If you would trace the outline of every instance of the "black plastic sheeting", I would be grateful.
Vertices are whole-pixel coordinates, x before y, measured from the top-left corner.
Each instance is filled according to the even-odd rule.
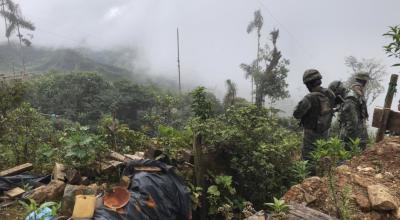
[[[18,174],[20,175],[9,176],[5,176],[7,177],[0,176],[0,193],[2,193],[16,187],[20,187],[27,184],[35,188],[44,184],[45,184],[49,183],[51,179],[51,175],[41,176],[36,176],[28,174]]]
[[[159,161],[151,160],[138,160],[129,163],[123,172],[124,175],[128,176],[133,175],[131,179],[131,185],[129,189],[131,193],[130,201],[123,209],[124,214],[120,214],[109,209],[104,206],[96,209],[93,220],[125,220],[129,219],[140,220],[182,220],[191,219],[191,201],[190,192],[184,184],[183,180],[174,172],[174,168]],[[162,172],[155,173],[143,172],[135,172],[135,166],[155,166],[161,168]]]

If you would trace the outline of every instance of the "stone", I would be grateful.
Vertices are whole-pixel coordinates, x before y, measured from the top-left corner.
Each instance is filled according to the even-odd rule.
[[[85,185],[86,186],[90,184],[90,179],[88,177],[84,176],[82,176],[81,179],[80,183],[81,185]]]
[[[317,198],[314,196],[306,192],[305,191],[304,196],[305,200],[307,205],[315,201],[316,201]]]
[[[265,219],[265,215],[264,211],[259,211],[261,212],[258,212],[251,216],[245,219],[246,220],[265,220],[266,218]]]
[[[374,168],[370,167],[364,167],[358,166],[357,169],[359,172],[371,172],[375,171]]]
[[[351,170],[350,170],[349,166],[345,165],[340,165],[342,166],[338,166],[336,169],[337,173],[342,174],[351,174]]]
[[[355,197],[356,203],[357,203],[361,210],[365,211],[369,211],[371,208],[371,204],[367,196],[362,193],[358,193],[354,195],[356,196]]]
[[[75,169],[71,168],[66,170],[66,178],[68,183],[71,184],[79,184],[81,180],[81,176],[79,172]]]
[[[356,174],[352,174],[351,177],[353,182],[359,185],[360,186],[367,188],[368,186],[372,184],[372,182],[366,178],[360,176]]]
[[[382,173],[378,173],[380,174],[376,174],[374,177],[377,179],[382,179],[383,177]]]
[[[66,175],[65,171],[65,167],[64,165],[59,163],[55,163],[55,165],[53,169],[52,178],[52,179],[61,181],[65,181]]]
[[[61,197],[65,187],[65,183],[62,181],[56,180],[52,180],[48,185],[44,185],[37,188],[33,190],[32,194],[28,197],[34,200],[39,204],[45,201],[51,201]]]
[[[98,190],[98,186],[95,184],[89,185],[91,186],[77,185],[73,185],[67,184],[64,191],[63,199],[62,212],[64,216],[71,216],[72,214],[75,202],[75,197],[78,195],[96,195]]]
[[[395,213],[394,212],[394,216],[397,218],[395,219],[400,219],[400,208],[398,207]]]
[[[397,210],[397,203],[395,199],[390,193],[388,189],[384,186],[380,185],[371,185],[367,188],[368,192],[368,196],[371,203],[371,205],[372,209],[380,211],[386,211]]]

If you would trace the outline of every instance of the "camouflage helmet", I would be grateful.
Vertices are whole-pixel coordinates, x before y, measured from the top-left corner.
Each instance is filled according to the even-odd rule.
[[[309,69],[305,71],[303,75],[303,83],[305,84],[311,81],[319,79],[322,79],[322,77],[319,71],[315,69]]]
[[[336,81],[338,80],[331,82],[328,87],[335,95],[342,95],[346,90],[345,86],[344,85],[341,81]]]
[[[366,81],[370,80],[369,74],[364,72],[360,72],[362,73],[358,73],[355,75],[355,79],[358,80]]]

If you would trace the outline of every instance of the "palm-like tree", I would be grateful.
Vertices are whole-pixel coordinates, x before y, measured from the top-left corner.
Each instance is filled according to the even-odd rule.
[[[224,106],[227,107],[231,106],[235,104],[235,100],[237,91],[237,87],[236,84],[229,79],[224,83],[226,83],[227,91],[227,92],[224,98]]]
[[[26,29],[32,31],[36,30],[34,24],[30,21],[24,18],[22,15],[19,5],[14,3],[12,0],[2,0],[3,6],[2,10],[0,13],[5,18],[6,24],[8,20],[8,24],[6,27],[6,37],[9,39],[12,34],[16,32],[17,32],[17,36],[19,39],[21,53],[23,69],[25,74],[25,63],[22,50],[22,46],[23,42],[26,46],[28,46],[32,45],[29,39],[23,37],[21,33],[21,29]],[[4,7],[7,7],[7,10],[4,10]]]
[[[254,19],[248,25],[247,29],[247,33],[250,33],[254,31],[255,29],[257,32],[257,59],[255,71],[257,72],[259,71],[259,67],[258,63],[260,54],[260,45],[261,31],[263,24],[263,18],[260,10],[258,10],[254,12]],[[252,103],[253,101],[253,97],[254,91],[253,87],[254,83],[254,77],[252,73],[250,74],[251,78],[251,80],[252,86],[251,84],[252,96]]]

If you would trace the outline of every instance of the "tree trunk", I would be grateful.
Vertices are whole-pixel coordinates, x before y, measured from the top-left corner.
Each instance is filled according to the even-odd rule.
[[[26,72],[25,63],[23,51],[22,42],[22,36],[20,32],[20,28],[19,23],[17,23],[17,27],[18,35],[20,46],[20,50],[22,62],[23,70],[23,74],[27,73]]]
[[[7,31],[8,26],[6,17],[4,15],[5,30]],[[5,2],[6,1],[2,0],[1,5],[2,3],[2,11],[5,12]],[[7,41],[9,48],[10,50],[11,48],[10,40],[9,36],[5,36],[7,37]],[[14,63],[12,60],[12,71],[15,77],[15,70]]]

